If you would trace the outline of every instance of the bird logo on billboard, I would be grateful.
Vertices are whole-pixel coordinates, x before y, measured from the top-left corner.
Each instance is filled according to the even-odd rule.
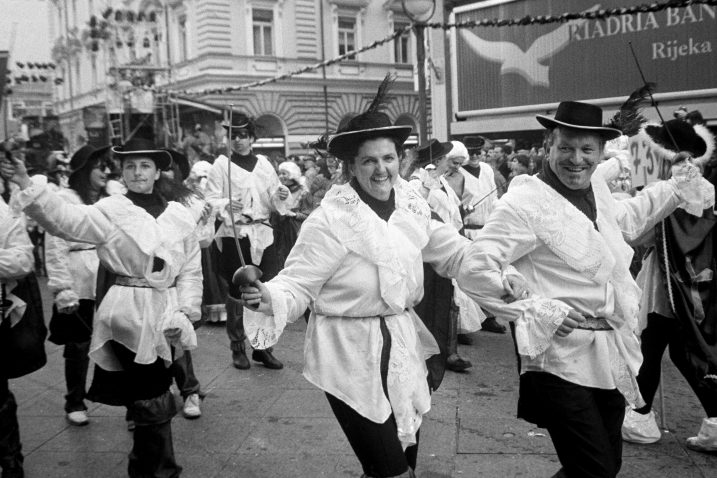
[[[551,32],[537,38],[525,52],[517,44],[507,41],[492,41],[486,40],[466,29],[461,29],[460,33],[464,41],[477,55],[486,60],[501,64],[501,74],[515,73],[521,76],[532,86],[550,87],[549,67],[541,63],[563,50],[570,42],[570,29],[587,22],[587,19],[580,19],[573,22],[563,24]],[[584,12],[600,9],[599,3]]]

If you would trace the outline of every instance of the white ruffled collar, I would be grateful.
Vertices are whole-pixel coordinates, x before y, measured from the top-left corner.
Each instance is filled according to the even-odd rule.
[[[426,201],[402,179],[398,179],[394,186],[395,196],[395,209],[388,222],[381,220],[369,206],[361,200],[354,188],[350,184],[335,185],[327,192],[320,206],[325,212],[332,227],[332,231],[344,247],[374,264],[378,267],[381,292],[382,297],[392,310],[398,312],[404,309],[411,287],[406,282],[414,275],[406,269],[411,265],[400,259],[407,256],[408,247],[414,247],[409,261],[415,259],[415,254],[419,254],[428,241],[428,229],[430,217],[430,210]],[[400,230],[400,238],[395,237]]]

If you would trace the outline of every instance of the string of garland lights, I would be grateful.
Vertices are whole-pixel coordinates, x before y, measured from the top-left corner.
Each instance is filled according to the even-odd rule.
[[[653,13],[668,9],[682,8],[693,5],[717,5],[717,0],[668,0],[661,2],[657,2],[627,7],[612,8],[581,12],[567,12],[559,15],[529,16],[507,19],[491,19],[473,20],[454,23],[445,23],[433,22],[425,24],[426,28],[449,30],[455,28],[509,27],[516,26],[541,25],[566,22],[580,19],[597,20],[604,20],[611,17],[644,13]],[[401,36],[407,34],[413,29],[413,25],[407,25],[384,38],[376,41],[355,51],[350,51],[334,58],[298,69],[278,76],[237,86],[202,90],[174,90],[157,87],[150,89],[170,94],[199,96],[206,95],[214,95],[250,89],[281,81],[335,64],[355,55],[378,47],[392,41]]]

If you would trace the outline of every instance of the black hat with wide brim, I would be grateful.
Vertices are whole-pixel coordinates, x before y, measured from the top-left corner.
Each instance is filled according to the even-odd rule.
[[[600,107],[586,103],[571,101],[560,102],[554,118],[542,115],[536,115],[537,121],[546,128],[551,129],[558,127],[566,127],[571,129],[584,131],[597,134],[606,140],[614,139],[622,135],[621,131],[617,129],[603,126],[602,111]]]
[[[357,145],[366,140],[380,138],[389,138],[403,144],[412,132],[412,127],[405,125],[392,125],[387,114],[380,112],[371,112],[358,115],[351,120],[342,131],[336,133],[329,138],[327,146],[327,152],[345,160],[348,153],[356,150]]]
[[[172,163],[172,155],[166,150],[157,148],[152,141],[142,138],[132,138],[123,145],[111,148],[112,152],[122,161],[132,158],[141,157],[151,159],[159,170],[165,170],[169,168]]]
[[[664,150],[662,154],[668,156],[672,153],[683,152],[688,152],[696,162],[702,163],[710,159],[715,149],[715,139],[711,132],[705,127],[701,125],[692,125],[680,119],[675,119],[664,122],[662,125],[650,124],[644,126],[644,131],[654,143],[653,148],[657,150]]]
[[[433,138],[426,144],[415,149],[417,165],[422,167],[430,163],[435,160],[447,155],[453,148],[453,144],[450,142],[441,142],[437,139]]]
[[[71,158],[69,163],[70,173],[70,177],[87,166],[88,163],[106,153],[110,149],[110,145],[99,148],[95,148],[90,145],[85,145],[74,153]]]

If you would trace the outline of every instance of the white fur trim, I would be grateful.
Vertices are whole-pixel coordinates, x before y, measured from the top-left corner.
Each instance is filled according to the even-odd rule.
[[[703,166],[712,156],[715,150],[715,137],[705,126],[701,125],[693,125],[696,134],[700,136],[704,141],[706,145],[706,153],[699,157],[693,158],[696,164]]]

